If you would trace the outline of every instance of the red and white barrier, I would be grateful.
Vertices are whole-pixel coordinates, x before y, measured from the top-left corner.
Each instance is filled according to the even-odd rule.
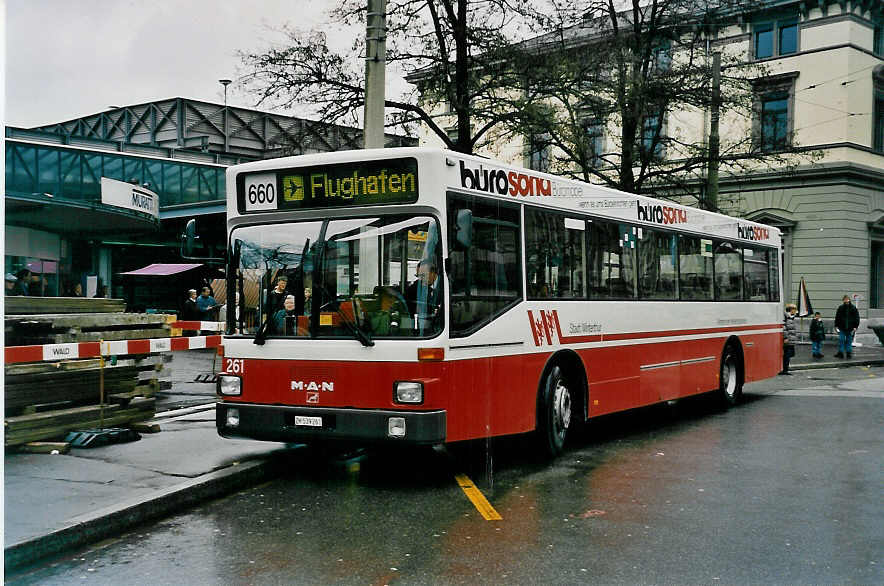
[[[206,348],[216,348],[222,345],[222,335],[144,339],[97,342],[87,342],[22,346],[5,347],[5,364],[47,361],[117,355],[138,354]],[[177,322],[181,323],[217,323],[215,322]]]
[[[225,322],[193,321],[176,321],[169,324],[174,328],[179,328],[183,330],[196,330],[218,332],[224,332]]]

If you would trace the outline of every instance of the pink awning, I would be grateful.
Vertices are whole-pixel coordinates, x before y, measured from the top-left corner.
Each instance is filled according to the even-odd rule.
[[[201,264],[188,263],[172,264],[155,263],[139,269],[132,271],[120,273],[122,275],[145,276],[166,276],[184,272],[202,266]]]

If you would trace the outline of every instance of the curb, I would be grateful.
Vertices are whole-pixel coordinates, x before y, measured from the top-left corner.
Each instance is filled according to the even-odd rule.
[[[870,359],[868,360],[857,360],[834,362],[804,363],[790,364],[789,370],[809,370],[835,368],[843,368],[857,366],[879,366],[884,365],[884,359]]]
[[[268,459],[235,465],[203,475],[161,490],[149,498],[131,499],[118,504],[70,519],[66,526],[45,535],[29,538],[4,548],[6,572],[35,562],[43,558],[110,537],[115,536],[137,525],[204,502],[270,479],[278,472],[271,455]]]
[[[177,409],[167,411],[157,412],[154,416],[148,423],[158,423],[174,419],[178,417],[182,417],[196,413],[212,410],[216,408],[216,403],[212,401],[212,403]]]

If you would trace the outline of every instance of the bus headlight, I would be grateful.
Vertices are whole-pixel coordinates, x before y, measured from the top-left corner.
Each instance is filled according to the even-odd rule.
[[[242,380],[237,376],[223,375],[218,376],[218,383],[217,390],[219,395],[226,396],[237,396],[241,395]]]
[[[238,427],[240,420],[239,413],[238,409],[234,408],[228,408],[226,412],[226,425],[229,427]]]
[[[408,404],[421,404],[423,401],[423,384],[419,382],[409,381],[399,381],[394,384],[394,402]]]

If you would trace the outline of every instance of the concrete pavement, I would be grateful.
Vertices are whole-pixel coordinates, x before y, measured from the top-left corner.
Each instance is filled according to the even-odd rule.
[[[223,439],[216,434],[214,420],[214,383],[194,383],[195,376],[212,370],[212,352],[195,350],[176,353],[172,365],[173,389],[158,396],[158,410],[176,408],[160,412],[155,420],[162,428],[161,433],[143,434],[140,441],[88,449],[72,449],[68,455],[33,454],[9,452],[5,455],[5,566],[7,570],[27,565],[48,556],[120,533],[138,524],[267,479],[274,475],[274,455],[286,449],[285,444]],[[830,344],[824,345],[824,359],[812,359],[809,344],[800,344],[792,361],[793,370],[884,363],[884,347],[856,347],[851,361],[833,358],[837,349]]]

